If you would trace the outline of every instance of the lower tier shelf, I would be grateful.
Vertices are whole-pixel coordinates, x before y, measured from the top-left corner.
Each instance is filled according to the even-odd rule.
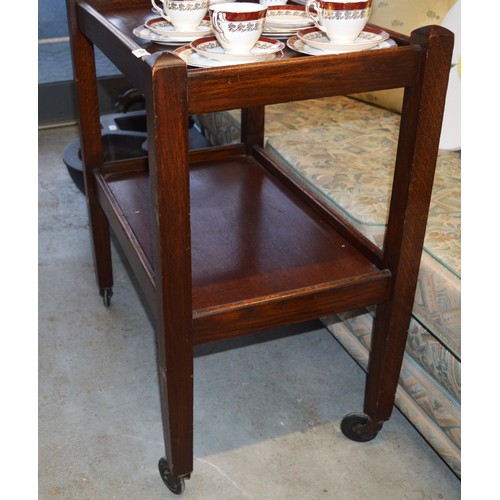
[[[202,342],[228,336],[228,329],[238,334],[306,320],[334,312],[382,302],[389,297],[391,274],[386,270],[380,270],[301,200],[281,185],[274,176],[251,157],[240,156],[195,163],[190,172],[192,278],[193,319],[196,342]],[[138,244],[149,265],[152,277],[152,254],[150,187],[147,173],[129,174],[122,177],[114,175],[101,184],[100,199],[113,227],[120,225],[123,234],[128,234]]]

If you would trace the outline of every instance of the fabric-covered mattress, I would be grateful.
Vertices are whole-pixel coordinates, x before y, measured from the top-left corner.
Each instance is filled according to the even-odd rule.
[[[400,115],[346,96],[266,106],[265,147],[269,155],[286,168],[291,175],[305,183],[317,193],[324,203],[340,214],[375,243],[382,247],[388,213]],[[398,406],[456,473],[460,475],[460,208],[460,155],[456,152],[440,151],[439,155],[412,319],[396,401]],[[363,367],[367,367],[373,310],[361,310],[322,319],[331,332]],[[204,134],[214,145],[240,142],[240,111],[229,111],[198,116]]]

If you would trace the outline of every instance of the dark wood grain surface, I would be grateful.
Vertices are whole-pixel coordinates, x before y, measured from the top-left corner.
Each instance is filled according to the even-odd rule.
[[[164,440],[171,486],[193,471],[193,345],[372,304],[377,304],[364,407],[367,422],[355,431],[373,438],[391,414],[411,314],[437,155],[454,36],[447,30],[433,25],[415,30],[410,38],[390,32],[399,45],[387,49],[335,55],[308,56],[286,49],[283,60],[204,69],[191,69],[167,47],[137,39],[131,31],[153,16],[149,0],[67,0],[80,114],[80,132],[96,272],[99,289],[112,287],[112,270],[109,227],[113,230],[155,316]],[[383,89],[405,87],[405,93],[387,232],[383,250],[376,249],[338,215],[329,212],[313,193],[267,157],[264,150],[265,105],[276,103]],[[93,53],[95,43],[146,97],[149,159],[104,164]],[[188,119],[191,114],[242,108],[242,146],[189,151]],[[137,57],[133,52],[142,48],[148,52]]]

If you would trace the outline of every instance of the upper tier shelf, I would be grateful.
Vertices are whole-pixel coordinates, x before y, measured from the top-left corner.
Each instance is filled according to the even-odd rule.
[[[398,46],[379,50],[320,56],[309,56],[284,48],[284,58],[280,60],[204,69],[188,68],[187,80],[189,99],[189,114],[196,114],[226,109],[235,109],[295,100],[301,100],[340,94],[370,91],[379,89],[412,86],[417,81],[419,69],[421,48],[416,45],[408,45],[408,38],[394,33]],[[133,30],[155,15],[148,6],[108,6],[104,9],[95,8],[86,2],[78,5],[78,24],[83,33],[106,54],[140,91],[148,88],[151,72],[186,63],[171,53],[177,46],[160,45],[137,38],[133,34]],[[146,50],[146,54],[136,56],[138,48]]]

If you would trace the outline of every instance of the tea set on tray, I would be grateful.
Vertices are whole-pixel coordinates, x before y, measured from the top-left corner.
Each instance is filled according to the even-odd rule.
[[[371,13],[372,0],[306,0],[305,6],[285,4],[287,0],[259,0],[259,4],[232,0],[151,0],[153,11],[162,16],[149,20],[132,32],[139,38],[163,45],[181,45],[172,52],[182,58],[188,65],[196,67],[209,67],[275,60],[283,57],[284,41],[289,48],[302,54],[315,55],[335,54],[388,47],[396,44],[385,31],[366,26]]]

